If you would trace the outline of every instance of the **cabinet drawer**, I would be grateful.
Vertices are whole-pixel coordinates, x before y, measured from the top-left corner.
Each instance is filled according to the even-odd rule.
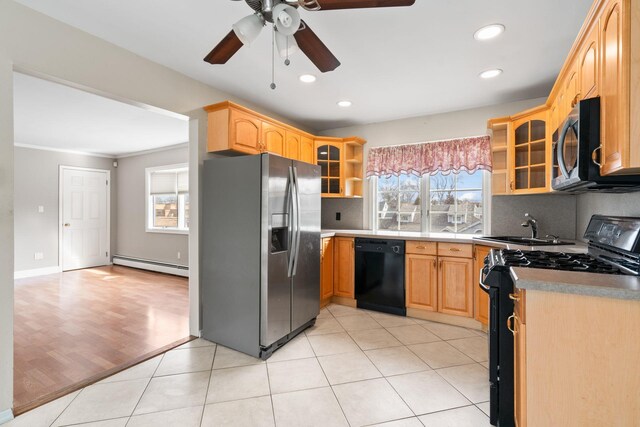
[[[417,241],[406,241],[406,253],[412,254],[437,255],[437,242]]]
[[[472,258],[472,244],[445,243],[438,243],[438,256],[456,257],[465,258]]]

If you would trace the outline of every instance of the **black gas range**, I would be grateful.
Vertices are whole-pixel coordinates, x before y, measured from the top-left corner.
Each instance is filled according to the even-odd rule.
[[[480,288],[489,294],[490,304],[489,334],[490,412],[490,423],[502,427],[514,427],[514,395],[513,336],[507,327],[507,320],[513,313],[514,307],[509,295],[515,291],[510,272],[511,267],[548,269],[608,275],[617,274],[640,275],[640,218],[593,215],[583,238],[588,241],[588,253],[555,252],[530,250],[495,249],[486,257],[479,284]]]

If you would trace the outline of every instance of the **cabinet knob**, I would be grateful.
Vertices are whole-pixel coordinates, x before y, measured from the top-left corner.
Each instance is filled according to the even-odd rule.
[[[507,327],[510,332],[515,336],[516,332],[517,334],[516,322],[519,322],[519,320],[515,314],[512,314],[507,320]]]
[[[426,246],[420,245],[421,246],[416,246],[416,249],[427,249]]]
[[[458,252],[462,251],[458,248],[457,248],[453,247],[455,248],[450,248],[450,251],[453,252]]]
[[[509,296],[510,299],[514,301],[520,301],[520,295],[515,293],[510,293]]]
[[[591,156],[592,160],[593,163],[600,167],[602,166],[600,162],[598,162],[599,157],[597,153],[600,152],[601,152],[602,146],[602,144],[595,149],[593,151]]]

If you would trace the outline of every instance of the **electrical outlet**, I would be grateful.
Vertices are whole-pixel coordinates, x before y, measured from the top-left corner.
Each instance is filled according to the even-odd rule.
[[[34,260],[43,260],[44,258],[44,254],[41,252],[37,252],[35,253],[34,254]]]
[[[181,253],[179,250],[177,253],[177,259],[180,260],[181,258]]]
[[[44,213],[44,206],[40,205],[39,207],[38,205],[38,213]]]
[[[336,221],[341,221],[341,212],[336,212],[336,217],[335,215]]]

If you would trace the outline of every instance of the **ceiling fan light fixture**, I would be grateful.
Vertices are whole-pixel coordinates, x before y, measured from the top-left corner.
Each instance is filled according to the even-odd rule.
[[[481,73],[480,74],[479,76],[484,79],[491,79],[497,77],[503,73],[503,69],[491,69],[485,71]]]
[[[272,16],[274,24],[278,32],[286,36],[291,36],[297,32],[300,26],[301,20],[299,13],[295,8],[284,3],[280,3],[273,8]]]
[[[352,106],[353,104],[351,101],[347,100],[342,100],[337,103],[338,106],[342,108],[347,108]]]
[[[287,36],[276,30],[275,33],[275,37],[277,50],[281,58],[287,58],[292,55],[299,51],[298,44],[293,36]]]
[[[477,30],[474,34],[474,38],[479,41],[484,41],[492,39],[497,37],[502,34],[505,30],[505,26],[501,24],[492,24],[483,27]]]
[[[314,75],[310,74],[304,74],[299,77],[299,80],[304,83],[314,83],[317,79],[318,78]]]
[[[264,25],[264,19],[258,14],[252,14],[242,19],[233,25],[232,28],[236,35],[244,45],[250,45],[259,35]]]

